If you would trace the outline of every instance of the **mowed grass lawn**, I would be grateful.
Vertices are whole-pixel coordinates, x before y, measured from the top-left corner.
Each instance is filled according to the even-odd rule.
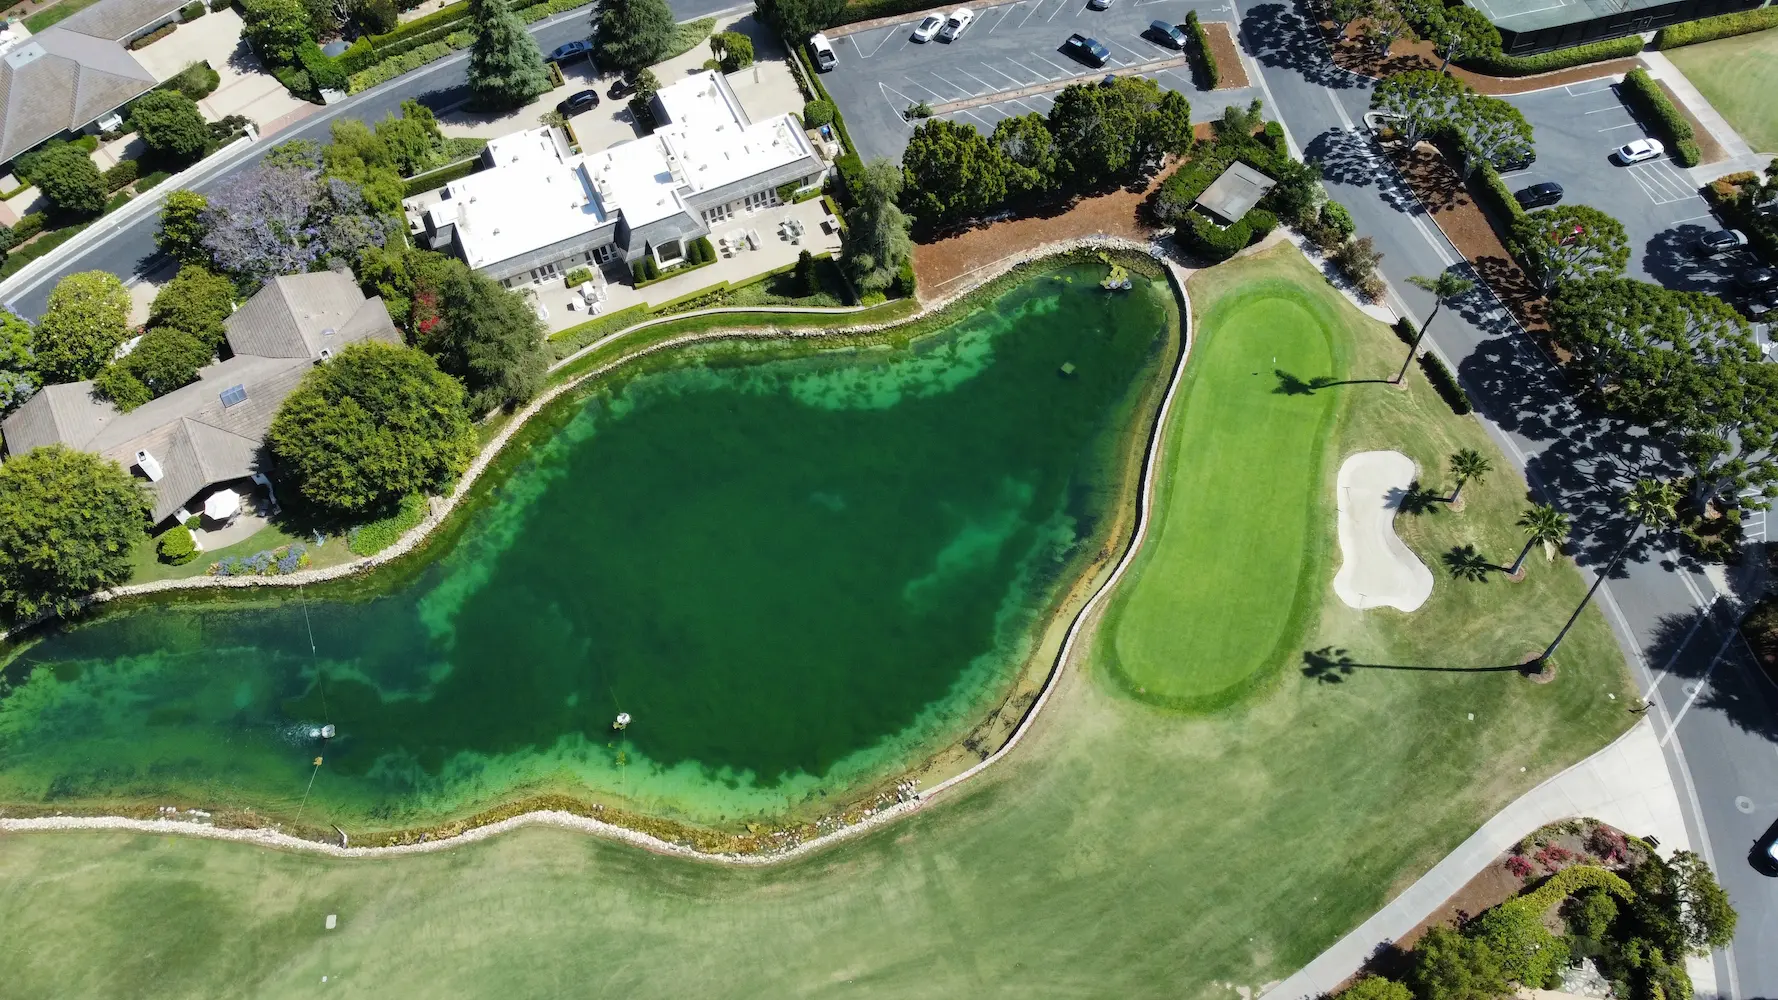
[[[902,822],[789,865],[753,871],[668,859],[568,832],[533,828],[432,856],[345,862],[224,843],[98,832],[0,836],[0,975],[8,1000],[57,997],[736,997],[1174,997],[1227,1000],[1292,972],[1364,919],[1514,797],[1627,727],[1628,678],[1604,622],[1590,610],[1568,642],[1556,682],[1537,686],[1512,672],[1354,668],[1329,683],[1303,673],[1302,650],[1333,644],[1357,664],[1460,668],[1494,664],[1549,637],[1583,594],[1585,582],[1570,564],[1534,558],[1527,582],[1453,583],[1435,561],[1444,548],[1469,541],[1502,562],[1515,552],[1524,484],[1502,471],[1467,490],[1468,508],[1403,523],[1403,534],[1439,576],[1433,597],[1414,615],[1346,610],[1330,593],[1338,556],[1331,513],[1287,476],[1246,499],[1287,519],[1290,504],[1316,503],[1324,514],[1303,522],[1313,556],[1302,636],[1256,670],[1270,680],[1249,698],[1214,711],[1184,712],[1143,701],[1105,671],[1102,652],[1069,673],[1020,750],[949,798]],[[1416,372],[1408,392],[1371,384],[1322,389],[1306,399],[1325,406],[1319,448],[1280,422],[1275,432],[1300,450],[1220,460],[1310,464],[1307,479],[1329,497],[1339,458],[1356,450],[1396,446],[1430,469],[1456,446],[1482,448],[1504,467],[1476,422],[1451,415]],[[1261,281],[1312,314],[1324,306],[1340,318],[1294,376],[1314,378],[1309,361],[1332,358],[1350,376],[1390,373],[1403,348],[1384,326],[1360,320],[1289,246],[1198,274],[1191,289],[1199,320]],[[1220,434],[1200,408],[1265,409],[1241,395],[1277,385],[1235,365],[1201,371],[1171,420]],[[1177,591],[1192,604],[1132,603],[1152,615],[1231,619],[1248,613],[1250,563],[1198,567],[1226,585]],[[1177,493],[1204,471],[1194,442],[1169,429],[1168,475]],[[1176,554],[1156,551],[1132,588],[1160,579]],[[1268,521],[1258,513],[1211,529],[1236,532]],[[1164,546],[1195,546],[1174,521]],[[1252,642],[1271,649],[1280,641],[1254,628]],[[1121,628],[1142,627],[1126,609]]]
[[[1778,28],[1671,49],[1664,52],[1756,151],[1778,152]]]

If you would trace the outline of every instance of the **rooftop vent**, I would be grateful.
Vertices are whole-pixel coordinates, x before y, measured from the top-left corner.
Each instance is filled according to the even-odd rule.
[[[157,482],[164,477],[164,471],[162,466],[152,454],[145,450],[139,450],[135,456],[136,464],[151,482]]]
[[[321,336],[326,337],[330,337],[336,334],[336,329],[332,327],[326,327],[321,332]]]
[[[325,362],[331,359],[332,355],[332,351],[328,348],[322,348],[319,353],[319,360]]]
[[[237,384],[227,388],[220,393],[220,400],[225,409],[243,403],[247,398],[247,393],[243,384]]]

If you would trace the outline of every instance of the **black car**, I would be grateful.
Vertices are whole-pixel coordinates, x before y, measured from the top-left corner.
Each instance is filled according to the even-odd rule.
[[[1107,47],[1095,39],[1076,33],[1070,35],[1063,44],[1062,49],[1067,55],[1093,66],[1102,66],[1110,59],[1110,53]]]
[[[1162,20],[1156,20],[1151,22],[1143,35],[1161,44],[1176,50],[1184,50],[1186,43],[1186,37],[1183,31],[1173,24]]]
[[[1553,182],[1543,182],[1523,189],[1515,193],[1514,197],[1521,207],[1528,210],[1553,205],[1561,201],[1565,191],[1560,184]]]
[[[1697,247],[1704,255],[1713,256],[1723,254],[1746,245],[1749,241],[1744,234],[1736,230],[1717,230],[1702,234],[1697,241]]]
[[[572,116],[583,113],[599,106],[600,98],[596,91],[591,89],[578,92],[568,97],[557,105],[557,111],[566,116]]]
[[[1756,870],[1770,877],[1778,877],[1778,823],[1774,823],[1755,844],[1749,855],[1749,861]]]
[[[1764,266],[1755,266],[1736,273],[1734,283],[1738,289],[1750,293],[1758,293],[1778,286],[1778,269]]]

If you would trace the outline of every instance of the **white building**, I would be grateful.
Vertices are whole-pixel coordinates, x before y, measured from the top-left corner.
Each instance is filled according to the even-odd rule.
[[[575,267],[636,260],[649,253],[664,267],[684,259],[687,242],[710,232],[711,224],[779,204],[778,188],[789,183],[801,189],[820,182],[827,168],[794,117],[788,114],[752,123],[727,81],[717,72],[706,71],[660,90],[652,102],[658,126],[653,134],[594,153],[573,153],[560,131],[542,126],[490,141],[481,171],[446,185],[438,202],[420,213],[415,240],[426,247],[459,255],[473,268],[510,286],[554,278]]]

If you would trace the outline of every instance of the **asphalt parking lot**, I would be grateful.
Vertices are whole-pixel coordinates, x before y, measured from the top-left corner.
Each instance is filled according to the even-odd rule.
[[[1632,253],[1628,274],[1672,288],[1721,292],[1728,277],[1743,263],[1732,257],[1710,259],[1695,251],[1696,238],[1709,230],[1722,228],[1685,168],[1666,156],[1628,166],[1619,166],[1610,155],[1615,148],[1638,138],[1656,138],[1626,107],[1612,81],[1597,80],[1510,97],[1534,126],[1537,157],[1531,168],[1502,176],[1514,192],[1537,182],[1555,181],[1564,187],[1563,204],[1584,204],[1606,212],[1624,223]]]
[[[832,38],[839,64],[822,79],[845,115],[849,132],[863,157],[899,159],[914,125],[901,118],[905,108],[922,101],[932,106],[971,100],[971,106],[939,115],[989,130],[1000,118],[1048,110],[1055,93],[1064,86],[1182,54],[1142,36],[1150,21],[1183,22],[1187,10],[1196,9],[1205,21],[1232,19],[1232,7],[1224,0],[1115,0],[1108,11],[1092,11],[1083,0],[1017,0],[990,6],[971,6],[976,19],[960,38],[952,42],[913,43],[911,33],[924,15]],[[1180,65],[1141,74],[1188,95],[1196,122],[1218,117],[1228,104],[1246,104],[1259,93],[1258,87],[1211,92],[1196,90],[1187,67]],[[1083,64],[1059,51],[1064,39],[1077,32],[1100,40],[1112,54],[1102,69]],[[1024,91],[1047,87],[1049,92],[1032,95]]]

